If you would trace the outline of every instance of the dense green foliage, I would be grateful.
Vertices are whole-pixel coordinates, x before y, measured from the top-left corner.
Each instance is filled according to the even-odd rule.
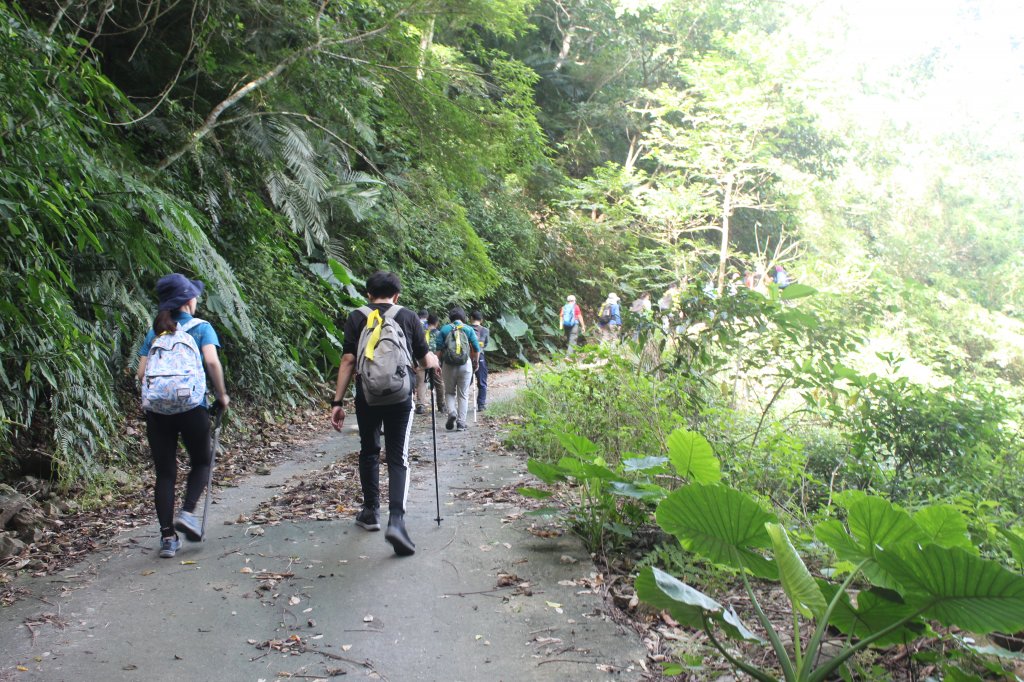
[[[635,563],[641,596],[708,634],[750,639],[736,615],[696,589],[738,571],[755,605],[748,575],[781,582],[797,616],[813,623],[813,636],[789,651],[757,611],[778,663],[771,674],[732,660],[755,678],[822,679],[863,649],[923,634],[931,622],[977,629],[1020,627],[1019,576],[1004,570],[1022,565],[1021,382],[1024,378],[1023,173],[1020,119],[1007,87],[976,109],[948,106],[965,52],[998,7],[983,2],[956,16],[963,44],[904,42],[882,66],[858,62],[857,3],[767,3],[750,0],[379,0],[147,2],[0,0],[0,285],[0,463],[6,476],[42,452],[66,485],[98,475],[122,452],[122,414],[136,407],[130,378],[139,344],[154,312],[153,285],[160,275],[177,270],[208,284],[201,311],[219,330],[231,393],[263,411],[317,402],[339,362],[342,322],[371,271],[390,268],[404,277],[403,303],[441,313],[453,304],[484,309],[493,331],[495,361],[560,360],[536,372],[514,409],[523,419],[511,438],[532,453],[531,471],[552,487],[524,492],[555,500],[594,550],[642,554]],[[609,290],[628,300],[647,290],[657,304],[653,313],[626,313],[621,342],[586,348],[568,360],[559,353],[558,305],[574,292],[589,323]],[[854,637],[838,657],[814,667],[826,625]],[[739,538],[702,525],[719,512],[750,532]],[[873,537],[864,515],[904,528],[902,537]],[[970,587],[961,604],[926,568]],[[769,281],[779,265],[796,281],[783,289]],[[984,48],[1015,50],[987,35]]]

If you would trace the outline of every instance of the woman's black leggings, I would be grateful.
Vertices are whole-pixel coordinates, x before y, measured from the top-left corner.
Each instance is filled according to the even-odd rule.
[[[182,510],[190,512],[194,510],[208,480],[211,461],[210,440],[210,414],[203,405],[183,413],[167,415],[146,411],[148,439],[156,470],[155,504],[162,537],[175,535],[172,527],[177,469],[176,453],[179,433],[190,458],[190,467]]]

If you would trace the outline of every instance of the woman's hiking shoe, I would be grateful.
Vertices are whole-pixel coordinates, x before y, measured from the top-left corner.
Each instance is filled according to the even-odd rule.
[[[458,423],[457,421],[457,430],[461,432],[462,431],[466,431],[467,429],[467,424],[464,422],[459,421]]]
[[[456,424],[456,416],[450,415],[447,420],[446,425],[446,430],[450,431],[454,429]]]
[[[424,407],[422,404],[418,404],[415,408],[415,414],[420,415],[424,414],[425,410],[424,411]]]
[[[356,517],[355,524],[369,531],[379,531],[381,527],[379,521],[378,510],[368,507],[363,507]]]
[[[202,528],[200,522],[192,513],[182,510],[177,513],[174,523],[174,528],[183,533],[188,540],[196,542],[202,540]]]
[[[386,541],[391,544],[396,554],[400,556],[409,556],[415,553],[415,545],[409,537],[405,527],[403,514],[392,513],[389,518],[387,530],[385,536]]]
[[[181,543],[177,536],[168,537],[162,538],[159,553],[159,558],[173,558],[177,551],[181,547]]]

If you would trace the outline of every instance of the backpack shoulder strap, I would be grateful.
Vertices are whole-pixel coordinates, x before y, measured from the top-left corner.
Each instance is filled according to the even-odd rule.
[[[397,315],[403,308],[398,304],[392,304],[390,308],[384,313],[384,318],[394,319]]]
[[[193,317],[193,318],[183,325],[179,325],[182,331],[188,332],[193,329],[206,322],[205,320],[198,318]]]
[[[364,317],[368,318],[371,313],[372,313],[372,309],[365,305],[360,307],[356,310],[364,314]]]

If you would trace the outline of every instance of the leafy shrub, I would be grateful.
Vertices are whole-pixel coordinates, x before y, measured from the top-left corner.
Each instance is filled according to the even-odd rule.
[[[661,380],[640,372],[632,360],[617,351],[605,348],[591,348],[576,353],[574,363],[558,364],[531,377],[520,398],[524,421],[510,430],[509,443],[526,450],[536,459],[553,460],[560,456],[562,449],[557,434],[565,432],[581,435],[597,444],[607,461],[617,464],[630,452],[658,452],[664,448],[667,436],[673,429],[685,425],[690,399],[682,389],[686,383],[678,376]],[[649,428],[637,429],[637,424],[644,424]]]
[[[821,682],[840,672],[850,658],[869,647],[907,643],[927,632],[930,621],[983,634],[997,630],[1012,632],[1024,627],[1024,576],[1010,572],[996,561],[980,558],[968,534],[966,520],[955,508],[945,505],[928,506],[911,515],[881,498],[856,493],[843,496],[848,523],[830,518],[815,528],[817,538],[835,552],[838,570],[848,575],[841,584],[812,576],[777,518],[744,493],[720,484],[693,483],[668,494],[658,505],[656,516],[663,529],[677,537],[684,549],[739,571],[754,614],[769,641],[745,626],[736,612],[658,568],[643,568],[636,581],[637,596],[657,609],[665,609],[682,624],[704,630],[713,646],[736,668],[761,681],[775,680],[774,671],[732,654],[719,639],[720,633],[732,639],[770,645],[784,680]],[[792,606],[792,649],[785,646],[777,626],[765,615],[752,584],[751,576],[780,583]],[[829,657],[818,656],[830,626],[848,637]],[[802,636],[801,620],[810,622],[814,629],[805,641]],[[865,578],[871,586],[860,591],[853,589],[855,578]]]

